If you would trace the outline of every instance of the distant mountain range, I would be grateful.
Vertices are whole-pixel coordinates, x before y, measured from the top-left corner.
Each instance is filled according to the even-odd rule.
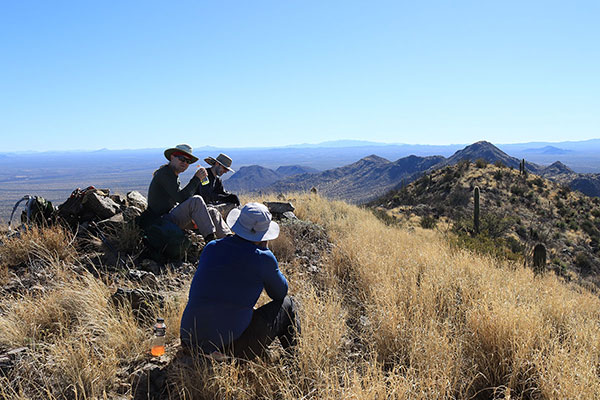
[[[450,165],[454,165],[464,160],[475,161],[481,159],[489,163],[496,163],[517,169],[521,160],[511,156],[489,142],[481,141],[456,151],[451,157],[435,156],[422,157],[413,155],[401,158],[393,162],[373,154],[348,165],[320,172],[305,172],[278,178],[281,174],[275,171],[259,166],[243,167],[224,183],[230,191],[255,191],[280,192],[305,191],[314,187],[325,196],[342,199],[356,203],[366,202],[413,181],[425,173]],[[548,166],[539,165],[525,160],[526,169],[530,172],[567,185],[590,196],[600,196],[600,174],[578,174],[562,163],[556,162]]]
[[[248,192],[260,190],[288,177],[304,174],[316,173],[318,170],[314,168],[297,165],[285,166],[281,166],[274,170],[257,165],[251,165],[242,167],[228,179],[224,181],[224,185],[230,192]]]
[[[303,190],[320,184],[325,194],[358,202],[375,195],[369,191],[384,191],[423,173],[422,169],[435,167],[425,158],[432,157],[442,160],[459,157],[468,146],[459,144],[443,145],[388,144],[363,141],[337,141],[317,144],[282,147],[241,148],[195,147],[194,152],[202,159],[207,156],[215,156],[222,152],[232,157],[234,169],[240,172],[246,167],[259,165],[276,173],[265,171],[246,175],[245,184],[242,173],[235,178],[230,173],[225,176],[236,191],[269,190],[292,188]],[[65,200],[74,188],[92,185],[121,193],[134,189],[146,194],[153,171],[166,162],[162,149],[144,149],[114,150],[103,149],[95,151],[12,152],[0,152],[0,221],[6,221],[14,203],[25,194],[41,195],[59,204]],[[510,165],[525,157],[529,171],[540,173],[546,168],[545,174],[594,196],[600,191],[597,175],[600,171],[600,139],[577,142],[544,142],[496,145],[489,157],[496,160],[503,157],[498,151],[511,155]],[[206,165],[200,162],[181,175],[181,182],[188,182],[198,165]],[[280,170],[280,166],[295,166],[302,169],[291,171]],[[469,158],[485,157],[472,149]],[[378,172],[368,171],[368,166],[374,166]],[[328,172],[321,175],[313,169]],[[344,180],[345,171],[351,172]],[[366,161],[357,165],[357,159]],[[361,186],[367,180],[368,187]]]

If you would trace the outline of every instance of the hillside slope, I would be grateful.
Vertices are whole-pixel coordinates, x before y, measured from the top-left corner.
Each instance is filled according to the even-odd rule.
[[[600,284],[600,199],[588,197],[565,186],[532,174],[521,175],[518,170],[486,164],[474,164],[462,162],[433,172],[399,190],[391,192],[370,204],[389,210],[396,215],[413,214],[438,220],[444,217],[449,218],[456,229],[472,229],[473,201],[473,191],[476,185],[480,188],[481,219],[492,239],[504,238],[504,244],[513,252],[527,257],[535,244],[542,243],[548,250],[549,268],[564,275],[568,270],[576,274],[571,276]]]
[[[533,398],[537,399],[600,398],[600,379],[597,370],[600,348],[600,299],[580,287],[564,283],[552,274],[536,277],[529,268],[448,246],[446,238],[437,231],[386,226],[367,210],[315,196],[295,196],[296,213],[300,220],[282,223],[282,235],[271,245],[290,284],[290,291],[301,303],[302,332],[297,352],[291,357],[273,345],[269,358],[248,363],[232,360],[206,365],[181,351],[177,337],[179,321],[194,267],[188,263],[167,265],[154,279],[138,279],[124,272],[121,265],[106,263],[91,269],[89,264],[95,258],[67,233],[45,230],[22,235],[20,241],[3,240],[0,250],[1,279],[11,279],[11,272],[21,268],[29,274],[0,299],[0,398],[38,399],[107,398],[207,399],[306,398],[333,399],[445,399]],[[138,320],[126,305],[114,305],[110,295],[122,284],[161,295],[161,301],[150,300],[150,320]],[[147,354],[152,316],[165,316],[167,327],[167,356],[151,361]],[[126,266],[137,270],[147,264],[130,253]],[[3,358],[7,349],[22,348]],[[36,251],[19,253],[28,246]]]

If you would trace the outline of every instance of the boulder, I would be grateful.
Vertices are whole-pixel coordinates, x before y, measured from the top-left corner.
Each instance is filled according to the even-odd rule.
[[[95,191],[86,193],[82,201],[82,206],[97,216],[101,220],[107,219],[112,217],[120,211],[120,206],[109,197],[101,196],[99,191]]]
[[[4,353],[0,354],[0,376],[5,374],[14,367],[15,363],[23,357],[25,356],[29,349],[26,347],[21,347],[12,349]]]
[[[122,213],[118,213],[109,218],[103,220],[96,223],[96,226],[102,230],[106,232],[108,230],[115,230],[125,222],[124,220],[124,216]]]
[[[130,207],[126,207],[123,211],[123,216],[125,221],[127,222],[132,221],[139,217],[142,213],[143,211],[139,208],[135,206],[128,206]]]
[[[145,271],[153,273],[154,275],[158,275],[162,273],[165,269],[164,265],[159,263],[154,260],[150,259],[143,259],[140,264],[139,267],[142,271]]]
[[[151,291],[140,289],[136,289],[118,288],[115,293],[110,297],[115,306],[125,306],[129,305],[137,317],[145,316],[149,316],[149,313],[152,309],[153,303],[161,307],[164,303],[164,297],[157,293]]]
[[[289,211],[293,212],[295,209],[293,205],[289,202],[264,202],[264,203],[272,214],[282,214]]]
[[[142,282],[140,283],[144,285],[153,288],[158,288],[159,284],[157,279],[155,275],[151,272],[144,271],[132,269],[128,271],[128,278],[133,281]]]
[[[134,372],[131,377],[131,386],[133,390],[133,400],[144,399],[162,399],[166,390],[168,376],[166,366],[157,365],[157,363],[150,362]]]
[[[127,193],[127,201],[130,207],[131,206],[136,207],[142,211],[146,209],[148,204],[147,200],[142,194],[137,191],[131,191]]]
[[[292,211],[287,211],[282,214],[282,219],[296,220],[298,219]]]
[[[121,206],[125,206],[127,202],[127,201],[122,195],[118,194],[114,194],[109,196],[112,200]]]

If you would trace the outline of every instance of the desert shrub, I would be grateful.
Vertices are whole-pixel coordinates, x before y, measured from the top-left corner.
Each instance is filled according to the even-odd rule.
[[[470,160],[466,159],[462,160],[460,160],[457,164],[458,169],[462,171],[467,171],[470,167],[471,163]]]
[[[482,231],[486,232],[489,236],[493,238],[497,238],[501,236],[508,231],[514,222],[511,218],[502,216],[494,213],[485,213],[481,218],[481,227]]]
[[[563,197],[565,197],[572,191],[570,187],[566,185],[561,185],[560,190],[559,188],[558,194]]]
[[[415,195],[417,196],[421,196],[426,191],[429,186],[431,182],[431,177],[428,175],[426,175],[422,177],[417,181],[416,181],[414,185],[415,189]]]
[[[464,232],[461,232],[449,238],[449,243],[454,246],[470,250],[482,255],[490,256],[498,259],[509,260],[517,260],[521,259],[521,255],[511,250],[515,243],[509,243],[503,238],[494,238],[484,233],[482,233],[476,236],[472,236]],[[518,252],[520,252],[522,248],[518,247]]]
[[[414,196],[411,195],[407,187],[405,186],[395,192],[392,198],[392,203],[395,205],[413,205],[415,200],[414,201]]]
[[[454,172],[451,168],[447,167],[444,171],[444,172],[440,181],[441,184],[452,182],[454,180],[455,176]]]
[[[528,191],[525,195],[524,197],[531,202],[532,201],[535,199],[535,193],[532,191]]]
[[[571,219],[568,221],[568,225],[569,229],[570,229],[575,231],[579,229],[579,225],[578,223],[575,219]]]
[[[435,228],[436,224],[436,220],[433,216],[429,215],[425,215],[427,216],[423,216],[420,222],[421,227],[425,229],[431,229]]]
[[[529,231],[529,238],[534,241],[539,240],[540,236],[538,229],[534,228],[535,227],[530,226]]]
[[[600,209],[596,208],[594,208],[593,210],[592,208],[591,215],[594,216],[596,218],[600,218]]]
[[[544,185],[544,181],[541,177],[537,177],[533,179],[532,178],[531,183],[539,187],[543,187]]]
[[[522,196],[524,195],[526,190],[523,186],[516,184],[512,186],[511,185],[510,192],[516,196]]]
[[[372,213],[372,214],[385,224],[389,226],[397,224],[397,220],[395,216],[390,215],[385,209],[377,208],[372,208],[370,209]]]
[[[527,230],[524,226],[520,225],[518,225],[515,230],[516,233],[522,238],[526,238],[527,236]]]
[[[493,176],[496,181],[501,181],[504,175],[504,172],[500,169],[499,169],[494,172]]]
[[[593,264],[591,257],[585,252],[581,251],[581,252],[576,253],[574,262],[576,267],[580,269],[581,271],[586,273],[591,271]]]
[[[592,222],[588,220],[584,220],[581,224],[581,229],[591,237],[596,236],[598,235],[598,231]]]
[[[500,160],[498,160],[494,162],[494,165],[499,168],[506,168],[506,165]]]
[[[511,236],[510,236],[505,239],[506,243],[511,251],[513,253],[518,254],[523,252],[524,247],[521,241]]]
[[[448,195],[448,201],[450,205],[454,207],[467,205],[471,199],[471,194],[468,190],[461,188],[456,188]]]
[[[489,163],[485,160],[486,159],[480,158],[475,161],[475,165],[476,167],[482,169],[480,168],[485,168],[488,164]]]
[[[508,231],[515,222],[513,219],[493,213],[483,213],[480,218],[480,234],[495,239],[500,237]],[[473,232],[473,218],[464,216],[459,218],[454,222],[453,231],[457,233]]]

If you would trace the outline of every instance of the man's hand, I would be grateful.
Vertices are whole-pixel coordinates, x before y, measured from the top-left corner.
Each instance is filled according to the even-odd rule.
[[[207,175],[207,172],[205,168],[203,167],[199,167],[195,174],[195,176],[199,178],[200,180],[204,179]]]

